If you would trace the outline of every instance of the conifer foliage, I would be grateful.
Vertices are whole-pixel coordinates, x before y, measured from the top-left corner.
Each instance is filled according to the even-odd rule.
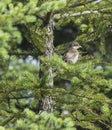
[[[111,0],[0,0],[0,130],[112,130],[112,5]],[[82,46],[79,50],[80,56],[77,63],[73,64],[68,63],[63,60],[63,55],[75,40]]]

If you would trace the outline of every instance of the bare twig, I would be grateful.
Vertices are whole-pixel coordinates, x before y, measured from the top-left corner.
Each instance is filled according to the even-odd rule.
[[[57,19],[69,17],[75,17],[89,14],[102,14],[100,13],[112,15],[112,12],[106,9],[101,9],[99,10],[88,10],[80,12],[72,13],[66,13],[62,15],[60,14],[55,14],[54,17],[55,18]]]

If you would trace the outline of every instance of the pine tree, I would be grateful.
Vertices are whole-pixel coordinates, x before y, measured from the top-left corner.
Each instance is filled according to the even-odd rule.
[[[47,0],[23,0],[1,0],[0,3],[0,59],[0,123],[0,130],[28,130],[26,129],[35,130],[101,130],[112,130],[112,109],[111,111],[112,103],[112,94],[111,96],[112,88],[112,51],[111,39],[112,31],[112,12],[111,1],[107,0],[54,0],[53,1]],[[79,59],[77,63],[73,64],[68,63],[63,60],[63,55],[72,43],[77,41],[82,46]]]

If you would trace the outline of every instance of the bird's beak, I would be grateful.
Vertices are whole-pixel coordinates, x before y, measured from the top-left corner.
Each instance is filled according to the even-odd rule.
[[[79,45],[78,48],[82,48],[83,47]]]

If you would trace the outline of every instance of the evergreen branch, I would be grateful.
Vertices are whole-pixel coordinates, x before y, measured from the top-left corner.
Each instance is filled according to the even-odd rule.
[[[20,91],[27,90],[24,88],[17,88],[19,89],[15,88],[9,91],[7,90],[0,90],[0,93],[6,93],[10,94],[11,92]]]
[[[74,96],[79,97],[86,98],[91,100],[95,100],[95,98],[89,96],[77,94],[72,93],[68,93],[74,95]],[[107,100],[104,101],[107,103],[111,103],[111,101]]]
[[[4,121],[3,122],[1,125],[4,126],[7,124],[9,123],[7,122],[9,122],[15,118],[15,115],[9,117],[7,117],[9,118]]]
[[[112,125],[109,125],[103,121],[101,120],[99,120],[100,123],[104,125],[108,128],[112,127],[110,126]]]
[[[97,41],[102,37],[106,36],[110,31],[110,29],[107,29],[106,31],[101,34],[96,36],[95,38],[85,42],[85,44],[93,43]]]
[[[89,0],[84,3],[80,2],[76,2],[68,7],[72,8],[80,6],[85,5],[86,5],[93,2],[98,1],[96,0]]]
[[[35,14],[37,18],[38,19],[42,19],[40,20],[44,21],[44,17],[42,16],[38,16],[40,15]]]
[[[89,14],[100,14],[100,13],[112,15],[112,12],[104,9],[100,9],[102,10],[86,10],[82,12],[72,13],[73,14],[68,13],[62,14],[64,15],[60,14],[58,17],[58,18],[57,17],[57,15],[58,14],[54,15],[54,19],[55,17],[57,19],[69,17],[75,17]]]
[[[86,98],[90,100],[95,100],[95,98],[93,97],[84,95],[78,94],[71,92],[64,92],[64,94],[68,94],[78,97],[82,98]],[[105,100],[106,103],[111,103],[111,101],[109,100]],[[58,91],[57,90],[57,92],[58,92]],[[61,95],[61,94],[60,93],[60,95]],[[97,99],[96,98],[96,100],[97,100]]]
[[[12,100],[14,100],[23,99],[31,98],[34,97],[30,95],[28,96],[17,97],[13,95],[13,97],[8,97]]]
[[[34,52],[30,52],[26,51],[28,52],[25,51],[23,52],[11,52],[7,53],[10,55],[23,56],[33,55],[37,55],[39,54]]]

